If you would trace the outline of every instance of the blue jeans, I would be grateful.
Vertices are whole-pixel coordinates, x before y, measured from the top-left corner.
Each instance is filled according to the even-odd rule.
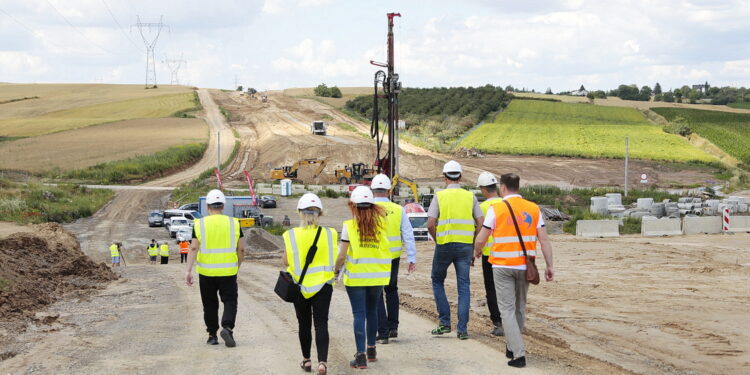
[[[436,245],[433,261],[432,270],[432,284],[435,302],[438,312],[440,325],[451,327],[450,306],[445,292],[444,281],[449,267],[452,262],[456,273],[458,294],[458,317],[457,332],[466,333],[469,318],[470,302],[470,265],[473,254],[473,244],[455,243],[447,243],[442,245]]]
[[[352,307],[353,319],[353,326],[355,337],[355,341],[358,353],[362,353],[366,351],[366,346],[375,346],[378,327],[378,301],[381,297],[383,286],[371,286],[353,287],[347,286],[346,289]]]

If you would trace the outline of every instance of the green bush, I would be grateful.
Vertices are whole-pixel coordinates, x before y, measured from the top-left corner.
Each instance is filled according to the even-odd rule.
[[[22,223],[40,223],[49,222],[68,223],[80,218],[90,216],[113,197],[113,192],[105,189],[89,189],[83,186],[75,185],[65,185],[51,186],[31,184],[18,184],[12,187],[0,189],[0,216],[4,220]]]
[[[284,232],[288,230],[288,228],[283,227],[281,224],[275,223],[273,225],[262,228],[271,234],[279,236],[283,235]]]

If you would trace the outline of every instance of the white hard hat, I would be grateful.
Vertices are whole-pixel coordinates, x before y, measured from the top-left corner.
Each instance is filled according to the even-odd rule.
[[[356,204],[367,203],[374,203],[373,193],[369,187],[365,186],[357,186],[351,194],[350,201]]]
[[[370,187],[374,190],[375,189],[379,189],[390,190],[392,185],[390,180],[388,176],[384,174],[378,174],[372,179]]]
[[[496,178],[492,173],[488,172],[485,171],[480,174],[477,181],[477,186],[480,187],[494,185],[498,182]]]
[[[322,210],[323,208],[322,203],[320,199],[316,194],[310,193],[306,193],[300,198],[298,202],[297,209],[300,210],[313,207],[316,207]]]
[[[444,174],[447,174],[451,176],[451,177],[461,175],[462,171],[461,165],[457,162],[453,160],[450,160],[444,164],[443,171]]]
[[[206,204],[210,205],[218,203],[225,204],[226,200],[225,196],[222,191],[221,191],[217,189],[213,189],[207,194],[206,199]]]

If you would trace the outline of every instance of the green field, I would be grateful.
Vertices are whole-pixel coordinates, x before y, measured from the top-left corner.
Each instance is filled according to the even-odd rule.
[[[71,222],[79,218],[89,216],[98,210],[113,197],[114,193],[110,190],[96,189],[89,189],[82,186],[67,185],[49,186],[44,185],[15,183],[0,178],[0,213],[4,221],[10,221],[24,224],[29,223],[36,223],[53,222],[64,223]]]
[[[732,108],[742,109],[746,109],[750,110],[750,102],[738,102],[734,103],[730,103],[726,105]]]
[[[669,121],[674,121],[681,118],[691,130],[702,137],[707,139],[725,152],[746,164],[750,164],[750,114],[744,114],[704,110],[672,108],[653,108],[652,110],[664,117]]]
[[[193,108],[196,106],[193,92],[139,98],[60,110],[43,114],[38,116],[7,118],[0,120],[0,136],[8,137],[33,136],[80,128],[93,125],[125,120],[143,118],[159,118],[171,116],[177,112]]]
[[[714,157],[694,147],[682,137],[664,132],[661,127],[649,123],[640,112],[631,108],[597,106],[586,104],[558,103],[544,101],[518,100],[512,102],[504,112],[497,116],[494,122],[483,125],[471,133],[459,143],[457,147],[476,148],[486,152],[497,153],[597,158],[624,158],[624,139],[629,136],[630,158],[671,161],[710,163],[717,161]]]

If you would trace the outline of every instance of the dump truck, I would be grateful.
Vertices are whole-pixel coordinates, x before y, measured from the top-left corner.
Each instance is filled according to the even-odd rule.
[[[327,164],[327,159],[302,159],[289,166],[284,166],[271,170],[270,174],[270,178],[274,180],[290,179],[297,183],[311,183],[311,181],[303,181],[303,179],[315,179],[321,175]]]
[[[238,218],[240,223],[240,228],[246,228],[256,226],[268,226],[273,225],[273,217],[264,215],[260,207],[254,204],[253,197],[249,196],[227,196],[222,214],[232,217]],[[204,215],[208,215],[206,197],[199,197],[200,214]]]
[[[323,121],[313,121],[311,124],[311,130],[312,134],[317,135],[325,136],[327,134],[326,130],[327,128],[327,124]]]

